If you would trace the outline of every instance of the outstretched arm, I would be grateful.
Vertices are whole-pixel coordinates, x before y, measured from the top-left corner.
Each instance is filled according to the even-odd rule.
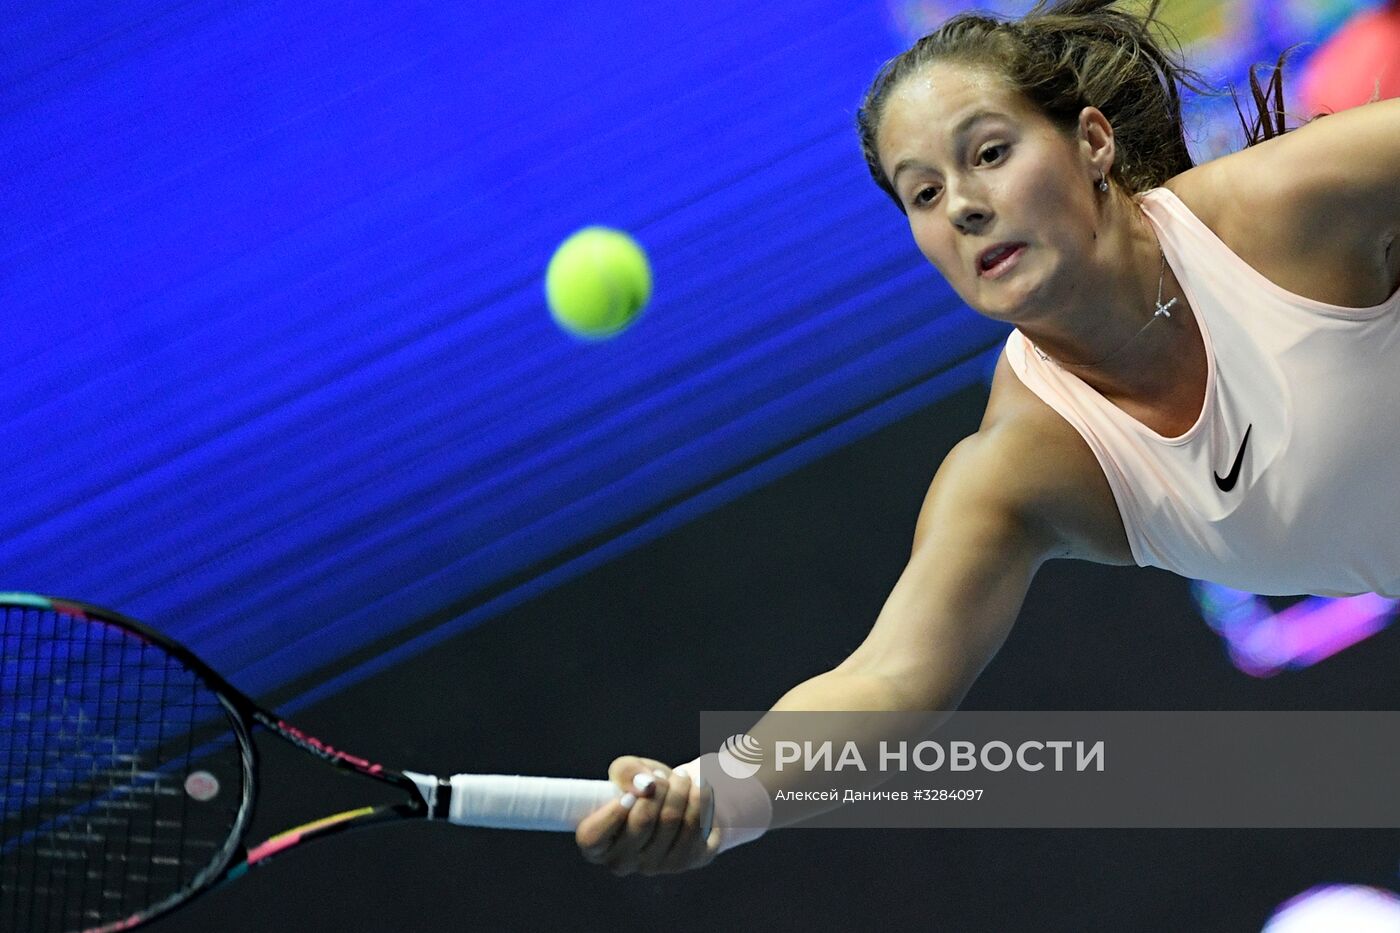
[[[1014,469],[1015,453],[992,435],[978,434],[961,442],[942,463],[921,512],[910,560],[867,637],[845,662],[790,689],[772,708],[776,711],[908,711],[953,709],[1009,633],[1037,567],[1061,548],[1055,534],[1041,521],[1019,477],[1031,471]],[[586,858],[622,874],[680,871],[706,864],[730,842],[722,811],[710,828],[711,791],[651,760],[627,756],[614,762],[609,775],[632,796],[599,809],[579,826],[576,838]],[[803,773],[790,771],[758,773],[768,799],[778,790],[805,791]],[[749,732],[762,741],[766,726],[762,721]],[[883,736],[853,737],[877,743]]]

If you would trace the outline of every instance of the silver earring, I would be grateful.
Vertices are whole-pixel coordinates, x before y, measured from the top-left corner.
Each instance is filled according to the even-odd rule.
[[[1105,175],[1101,174],[1101,178],[1097,184],[1098,191],[1103,192],[1107,192],[1109,188]]]

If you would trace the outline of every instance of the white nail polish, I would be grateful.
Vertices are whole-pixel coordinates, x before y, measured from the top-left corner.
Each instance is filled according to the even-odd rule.
[[[633,782],[633,786],[639,793],[645,791],[655,783],[655,779],[652,775],[642,773],[635,776]]]
[[[619,803],[624,810],[630,810],[635,803],[637,798],[632,793],[626,793],[619,799]]]
[[[653,773],[657,778],[661,778],[663,779],[667,777],[666,773],[660,769],[654,769]]]

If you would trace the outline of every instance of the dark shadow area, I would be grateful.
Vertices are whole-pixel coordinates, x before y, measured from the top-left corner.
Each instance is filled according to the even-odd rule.
[[[695,756],[700,709],[765,708],[793,684],[838,662],[861,640],[903,567],[920,502],[938,462],[956,441],[976,428],[983,395],[971,391],[916,415],[297,717],[300,725],[334,743],[393,765],[431,771],[492,771],[602,777],[612,756],[634,752],[677,763]],[[570,837],[409,825],[353,834],[297,852],[157,925],[162,930],[722,930],[931,929],[953,931],[1119,931],[1223,933],[1257,931],[1274,905],[1310,886],[1330,881],[1394,886],[1400,831],[787,830],[725,855],[706,870],[679,876],[617,879],[580,859]],[[1308,670],[1258,681],[1236,671],[1196,611],[1184,581],[1161,572],[1056,561],[1040,573],[1017,628],[964,704],[985,709],[1395,709],[1400,635],[1392,629]],[[265,831],[378,796],[378,789],[269,748],[267,776],[293,775],[294,788],[264,801],[257,825]]]

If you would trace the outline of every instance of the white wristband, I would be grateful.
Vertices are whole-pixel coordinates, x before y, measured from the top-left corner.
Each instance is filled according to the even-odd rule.
[[[724,852],[737,846],[760,838],[768,829],[772,820],[772,802],[767,790],[756,777],[737,779],[722,771],[717,753],[708,753],[675,769],[703,786],[711,786],[714,796],[714,810],[713,827],[719,830],[719,852]]]

